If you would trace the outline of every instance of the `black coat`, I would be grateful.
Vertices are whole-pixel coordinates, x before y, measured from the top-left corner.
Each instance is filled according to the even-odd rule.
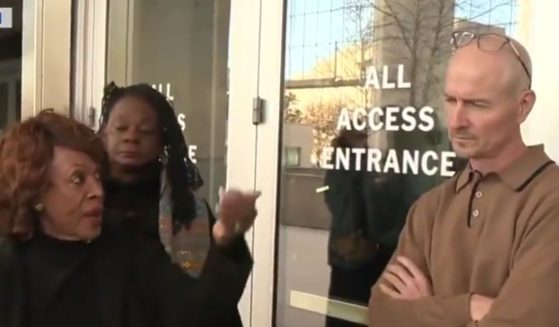
[[[235,308],[241,296],[251,268],[251,260],[245,241],[240,239],[229,248],[211,247],[203,273],[199,279],[193,279],[172,263],[161,245],[157,242],[136,237],[125,237],[105,231],[102,236],[90,244],[95,248],[92,252],[97,294],[103,327],[156,327],[231,326],[230,316],[224,315],[223,308]],[[22,244],[0,237],[0,327],[24,327],[27,301],[25,275],[21,252]],[[46,321],[44,327],[50,327]]]
[[[160,190],[159,167],[153,171],[148,171],[146,175],[151,176],[142,181],[131,183],[121,183],[115,180],[111,180],[105,183],[105,224],[111,229],[119,230],[125,234],[139,234],[152,240],[159,242],[159,204]],[[221,307],[220,314],[222,320],[228,322],[223,326],[232,327],[242,327],[242,322],[237,308],[238,302],[232,303],[227,307]],[[210,222],[210,229],[207,233],[211,233],[211,228],[216,219],[208,206],[208,211]],[[245,247],[243,255],[246,257],[250,257],[249,249]],[[232,284],[224,287],[231,287],[233,292],[239,285]],[[250,263],[246,261],[244,269],[251,269]],[[217,266],[210,269],[222,269]],[[211,248],[217,246],[212,243]]]

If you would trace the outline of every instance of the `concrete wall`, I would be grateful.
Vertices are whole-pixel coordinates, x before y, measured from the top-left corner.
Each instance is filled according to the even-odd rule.
[[[559,119],[559,98],[557,76],[559,76],[559,61],[557,57],[559,46],[556,41],[559,28],[559,21],[556,16],[559,11],[559,2],[553,1],[520,0],[519,40],[525,44],[532,57],[533,67],[533,88],[537,95],[536,105],[523,127],[523,136],[529,144],[543,143],[547,152],[555,161],[559,160],[559,130],[557,126]]]

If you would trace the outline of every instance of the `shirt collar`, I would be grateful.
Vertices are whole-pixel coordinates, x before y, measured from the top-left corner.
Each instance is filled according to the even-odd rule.
[[[455,190],[456,192],[457,193],[465,187],[465,186],[469,184],[473,177],[475,172],[468,163],[465,169],[460,172],[456,180]]]
[[[494,173],[499,177],[501,181],[517,191],[519,191],[526,185],[546,166],[553,161],[545,154],[543,145],[537,145],[535,146],[530,146],[525,153],[513,161],[503,169]],[[468,164],[467,167],[460,173],[456,180],[455,192],[457,193],[467,185],[470,183],[475,174],[480,174],[476,171]]]

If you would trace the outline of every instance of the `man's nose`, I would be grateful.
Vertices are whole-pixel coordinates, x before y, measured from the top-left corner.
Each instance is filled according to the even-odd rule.
[[[450,111],[450,114],[448,118],[449,119],[448,123],[450,128],[453,129],[459,129],[465,127],[467,127],[468,123],[467,114],[462,102],[457,102],[456,106]]]

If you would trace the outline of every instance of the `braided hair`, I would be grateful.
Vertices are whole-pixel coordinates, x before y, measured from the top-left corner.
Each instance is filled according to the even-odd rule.
[[[106,128],[112,110],[117,102],[125,97],[132,97],[144,101],[154,109],[159,119],[159,129],[165,157],[166,167],[167,179],[171,190],[172,212],[174,230],[178,230],[180,226],[189,226],[196,216],[196,204],[194,192],[202,186],[203,182],[198,169],[188,156],[188,149],[179,124],[176,119],[175,112],[172,106],[162,94],[147,84],[137,84],[125,87],[119,87],[112,81],[104,89],[101,114],[99,121],[99,133]]]

